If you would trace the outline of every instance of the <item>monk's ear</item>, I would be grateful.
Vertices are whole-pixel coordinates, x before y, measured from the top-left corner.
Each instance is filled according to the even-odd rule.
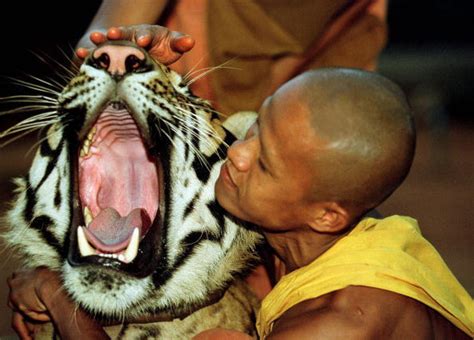
[[[318,207],[314,207],[314,214],[311,218],[309,225],[313,230],[324,233],[337,233],[343,230],[348,227],[349,223],[349,214],[347,210],[339,204],[335,202],[325,202],[323,203],[317,203]]]

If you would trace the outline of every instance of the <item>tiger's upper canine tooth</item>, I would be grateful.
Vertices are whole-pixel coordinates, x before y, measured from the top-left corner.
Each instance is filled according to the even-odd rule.
[[[122,262],[128,263],[132,262],[136,257],[138,253],[139,244],[140,238],[140,233],[139,228],[135,227],[132,234],[131,239],[127,248],[124,254],[124,261]]]
[[[94,255],[96,254],[95,249],[91,246],[87,240],[82,226],[78,226],[77,231],[78,246],[79,246],[80,253],[83,257],[87,256]]]
[[[89,226],[93,219],[92,214],[89,208],[86,206],[83,211],[84,219],[86,226]]]

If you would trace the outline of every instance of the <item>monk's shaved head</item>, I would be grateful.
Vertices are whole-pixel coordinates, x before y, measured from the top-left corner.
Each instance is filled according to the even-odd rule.
[[[295,90],[302,110],[307,110],[314,133],[316,147],[313,160],[315,179],[313,191],[316,200],[331,200],[353,208],[361,213],[374,207],[385,199],[397,188],[407,175],[413,159],[415,146],[415,131],[410,109],[403,93],[393,82],[375,73],[349,69],[324,69],[304,73],[287,84]]]

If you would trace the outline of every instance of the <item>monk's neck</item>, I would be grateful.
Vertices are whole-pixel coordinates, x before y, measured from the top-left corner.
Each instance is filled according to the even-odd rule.
[[[347,233],[339,234],[325,234],[317,233],[311,230],[294,230],[290,231],[277,233],[271,232],[264,232],[266,239],[280,260],[283,262],[284,268],[282,275],[287,274],[299,268],[306,266],[318,258],[335,244],[340,238],[344,237]]]

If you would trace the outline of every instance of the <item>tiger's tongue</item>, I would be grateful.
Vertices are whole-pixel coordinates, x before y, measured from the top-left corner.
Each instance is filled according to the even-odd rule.
[[[94,219],[85,230],[86,237],[91,244],[97,249],[106,252],[117,252],[126,248],[128,244],[134,228],[138,228],[141,236],[148,228],[151,224],[150,218],[144,209],[137,208],[131,211],[128,215],[123,217],[113,208],[105,208]]]

